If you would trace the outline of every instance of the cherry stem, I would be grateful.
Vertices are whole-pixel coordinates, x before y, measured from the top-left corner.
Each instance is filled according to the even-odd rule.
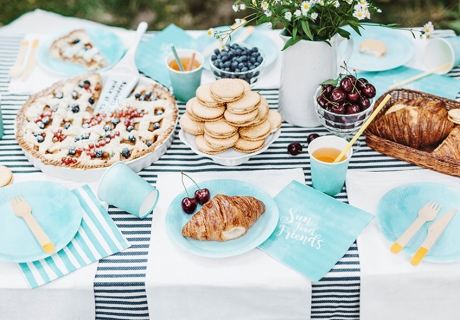
[[[187,177],[196,185],[198,189],[200,189],[199,185],[188,175],[182,171],[181,170],[181,174],[186,176]]]
[[[189,196],[187,188],[185,186],[183,179],[184,174],[181,170],[181,180],[184,188],[186,192],[188,199],[189,197]]]

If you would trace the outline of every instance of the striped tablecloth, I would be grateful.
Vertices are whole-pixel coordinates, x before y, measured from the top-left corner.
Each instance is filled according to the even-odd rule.
[[[96,319],[149,319],[145,282],[151,225],[151,217],[141,220],[114,207],[110,207],[108,212],[132,246],[127,250],[104,259],[100,260],[94,283],[94,291],[96,303]],[[175,138],[170,148],[158,161],[141,171],[140,175],[154,186],[159,172],[177,172],[181,170],[188,172],[225,171],[303,168],[307,185],[311,185],[309,158],[306,152],[296,156],[289,155],[286,148],[290,142],[297,141],[306,144],[307,136],[312,133],[327,134],[324,128],[301,128],[283,123],[280,137],[271,145],[267,151],[252,158],[248,162],[236,167],[224,167],[196,154],[179,140],[177,127],[175,133]],[[312,300],[311,319],[359,319],[360,299],[360,272],[358,247],[354,244],[326,276],[312,287]],[[14,119],[20,107],[28,99],[27,95],[13,95],[8,92],[8,73],[16,58],[23,36],[0,36],[0,91],[5,133],[0,143],[0,163],[7,166],[15,173],[31,173],[40,171],[29,163],[14,137]],[[412,165],[378,153],[366,146],[363,137],[360,137],[361,149],[351,159],[349,167],[355,169],[379,171],[408,170],[418,168]],[[277,89],[261,89],[260,93],[269,101],[270,108],[277,109],[279,93]],[[339,200],[347,202],[346,190],[335,197]],[[456,68],[449,75],[460,78],[460,68]],[[185,104],[179,104],[179,114],[185,113]],[[443,35],[442,31],[438,31],[434,34]]]

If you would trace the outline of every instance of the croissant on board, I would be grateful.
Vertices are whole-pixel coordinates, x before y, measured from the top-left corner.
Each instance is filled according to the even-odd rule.
[[[193,216],[182,229],[182,234],[187,237],[193,238],[199,240],[206,240],[225,241],[235,239],[244,235],[255,222],[265,211],[265,206],[263,202],[251,196],[227,196],[222,194],[218,194],[204,204],[200,211]]]
[[[432,153],[438,156],[443,157],[451,158],[453,159],[460,160],[460,126],[456,126],[450,133],[447,137]]]
[[[445,103],[424,98],[417,98],[417,99],[397,101],[389,108],[385,114],[375,121],[369,127],[369,131],[375,135],[416,149],[421,149],[439,143],[448,136],[454,125],[448,118]]]

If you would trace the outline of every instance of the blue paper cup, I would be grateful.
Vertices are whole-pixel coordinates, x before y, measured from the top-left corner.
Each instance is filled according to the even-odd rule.
[[[172,68],[171,68],[170,64],[176,61],[174,54],[170,53],[166,58],[165,62],[168,70],[174,95],[176,100],[186,102],[191,98],[195,97],[196,89],[200,86],[201,82],[202,72],[204,59],[202,55],[198,52],[193,50],[185,49],[177,49],[177,54],[181,60],[187,59],[189,60],[193,52],[197,53],[196,54],[195,59],[200,65],[191,71],[178,71]],[[189,64],[187,62],[186,66]]]
[[[433,70],[448,63],[451,63],[450,67],[439,70],[435,72],[438,74],[446,74],[450,71],[456,66],[460,65],[460,35],[455,37],[441,38],[434,38],[429,40],[425,48],[423,56],[426,64],[429,70]]]
[[[100,180],[98,190],[98,197],[99,199],[119,208],[140,218],[144,218],[154,209],[159,197],[159,193],[157,189],[150,184],[122,162],[117,162],[108,168]]]
[[[315,152],[320,149],[329,148],[335,149],[341,152],[348,145],[348,141],[340,137],[328,135],[330,136],[322,136],[313,140],[308,147],[308,152],[310,156],[310,161],[312,181],[313,188],[329,195],[334,196],[341,192],[344,184],[348,167],[349,161],[352,155],[352,148],[345,154],[346,159],[337,163],[322,161],[315,158]]]

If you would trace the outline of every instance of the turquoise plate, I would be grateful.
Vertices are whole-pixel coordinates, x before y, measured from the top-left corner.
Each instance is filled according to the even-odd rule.
[[[427,203],[432,200],[442,204],[441,210],[438,212],[437,218],[453,209],[460,211],[460,190],[458,189],[434,183],[414,183],[398,187],[391,190],[383,196],[378,205],[376,218],[380,229],[386,238],[392,243],[396,241],[400,236],[418,216],[418,211]],[[425,257],[424,261],[440,263],[448,263],[460,260],[460,213],[457,212]],[[413,256],[423,242],[427,235],[428,229],[432,223],[437,220],[435,220],[425,223],[403,250],[408,255]]]
[[[57,252],[64,247],[73,239],[79,228],[82,218],[82,209],[76,196],[69,190],[57,184],[43,181],[32,181],[28,182],[15,183],[6,187],[0,188],[0,260],[11,262],[29,262],[45,258],[51,255],[45,252],[35,238],[22,217],[17,217],[11,207],[9,199],[18,195],[22,195],[32,208],[32,214],[53,243]]]
[[[356,33],[351,27],[347,26],[343,28],[351,33],[351,36],[354,42],[353,52],[347,64],[349,70],[355,69],[359,71],[380,71],[389,70],[403,65],[409,61],[414,56],[415,50],[412,42],[400,31],[385,27],[373,26],[366,25],[364,30],[360,28],[361,36]],[[359,52],[359,47],[361,42],[367,39],[375,39],[385,43],[387,51],[385,55],[380,58],[365,54]],[[339,47],[339,53],[344,51],[346,43],[344,40]],[[403,31],[409,33],[409,31]]]
[[[72,30],[65,32],[61,32],[41,42],[37,50],[37,63],[49,72],[67,76],[74,76],[92,72],[101,72],[109,69],[115,65],[122,57],[125,51],[122,42],[118,36],[112,32],[105,29],[95,28],[87,28],[85,30],[101,54],[108,62],[107,66],[96,70],[88,70],[83,66],[64,61],[57,60],[51,57],[49,50],[52,43]]]
[[[200,188],[208,188],[211,193],[211,197],[217,194],[224,194],[230,196],[252,196],[264,202],[266,210],[243,237],[223,242],[213,241],[200,241],[182,236],[182,228],[192,216],[187,214],[182,210],[181,201],[186,195],[185,191],[179,194],[171,203],[166,215],[166,230],[173,242],[185,250],[197,255],[212,258],[220,258],[238,255],[254,249],[266,240],[270,236],[277,226],[279,215],[277,206],[273,199],[266,193],[262,190],[255,186],[247,183],[235,180],[212,180],[199,183]],[[197,188],[196,186],[188,188],[189,194],[193,194]],[[200,206],[196,210],[197,213],[201,208]]]

